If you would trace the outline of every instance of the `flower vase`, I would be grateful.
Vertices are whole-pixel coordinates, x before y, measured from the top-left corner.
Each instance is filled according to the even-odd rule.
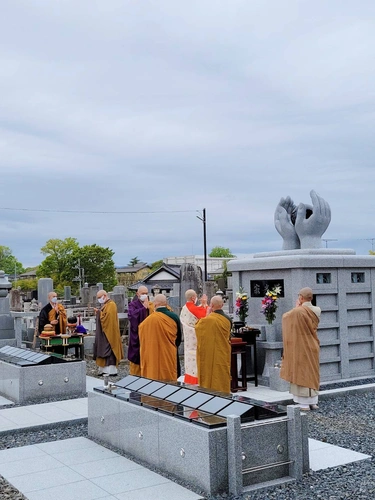
[[[266,341],[269,342],[281,342],[282,340],[281,329],[281,325],[273,324],[267,324],[265,327],[266,337]]]
[[[239,316],[239,320],[244,323],[245,327],[246,325],[246,319],[247,315],[244,315],[240,314]]]

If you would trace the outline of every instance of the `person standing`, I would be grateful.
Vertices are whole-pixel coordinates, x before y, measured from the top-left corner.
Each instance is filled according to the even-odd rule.
[[[166,297],[162,294],[155,295],[154,304],[155,312],[145,319],[139,326],[140,356],[141,376],[155,380],[168,381],[176,381],[178,374],[177,358],[178,354],[178,347],[181,342],[181,327],[178,315],[168,309]]]
[[[318,392],[320,383],[319,360],[320,343],[317,334],[317,330],[320,319],[321,311],[319,307],[312,305],[311,301],[313,297],[313,293],[311,288],[305,287],[300,290],[297,302],[296,307],[283,315],[282,320],[283,350],[283,358],[280,373],[280,377],[285,380],[291,382],[290,391],[293,395],[294,402],[298,404],[302,410],[318,409]]]
[[[41,309],[39,316],[39,321],[38,330],[40,335],[44,328],[45,324],[50,324],[54,326],[54,330],[56,335],[58,335],[62,333],[65,334],[67,325],[67,316],[66,311],[63,305],[58,302],[57,296],[56,292],[52,291],[48,295],[49,302]]]
[[[100,290],[97,294],[98,301],[101,305],[100,309],[95,309],[96,313],[96,328],[94,348],[94,358],[99,369],[98,371],[99,375],[106,374],[114,376],[117,375],[117,368],[120,361],[123,357],[123,348],[119,326],[118,313],[116,303],[109,298],[106,290]]]
[[[211,312],[208,316],[198,321],[195,327],[197,342],[197,358],[198,380],[199,386],[221,392],[230,393],[231,373],[230,374],[231,362],[231,347],[230,340],[232,321],[223,311],[223,299],[219,296],[213,296],[210,303]]]
[[[185,369],[184,382],[187,384],[198,384],[197,367],[196,355],[197,343],[195,328],[195,326],[198,320],[207,316],[207,296],[202,294],[201,304],[197,306],[197,294],[193,289],[189,289],[185,293],[186,302],[181,311],[180,318],[183,330],[184,342],[184,361]]]
[[[154,305],[149,301],[148,294],[148,290],[146,286],[140,286],[138,289],[134,298],[129,304],[128,309],[129,331],[128,356],[129,364],[129,373],[132,375],[139,376],[141,375],[140,360],[139,328],[139,325],[154,311]]]

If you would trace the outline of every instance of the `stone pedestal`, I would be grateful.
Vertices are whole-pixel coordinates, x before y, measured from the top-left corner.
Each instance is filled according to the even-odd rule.
[[[262,383],[268,384],[269,370],[275,362],[280,360],[282,348],[281,325],[282,315],[294,307],[300,289],[307,286],[313,289],[314,296],[313,303],[320,307],[322,312],[318,330],[320,341],[320,373],[322,382],[371,376],[375,375],[374,353],[375,349],[374,329],[375,319],[375,260],[373,256],[357,256],[352,249],[316,249],[294,250],[260,254],[255,255],[250,259],[228,261],[228,270],[232,272],[232,283],[234,293],[242,287],[249,295],[249,317],[252,326],[259,328],[264,326],[266,341],[263,345],[266,357]],[[280,283],[282,290],[282,294],[277,303],[276,320],[270,329],[262,313],[261,302],[268,288]]]
[[[280,368],[278,367],[269,367],[269,386],[271,390],[277,390],[275,391],[285,392],[289,391],[290,387],[290,383],[280,378]]]

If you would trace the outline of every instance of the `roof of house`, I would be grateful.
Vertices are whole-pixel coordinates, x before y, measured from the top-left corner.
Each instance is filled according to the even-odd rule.
[[[147,263],[141,262],[134,265],[135,266],[130,266],[120,267],[116,268],[116,272],[119,273],[135,273],[142,269],[146,268],[150,268],[150,267]]]
[[[25,272],[18,275],[19,278],[26,278],[35,277],[36,275],[36,269]]]
[[[156,286],[164,290],[171,290],[174,283],[179,282],[180,276],[180,265],[168,265],[163,263],[159,268],[146,276],[141,280],[128,287],[130,291],[131,290],[137,290],[141,286],[146,286],[150,290]],[[171,276],[170,281],[165,279],[166,278],[157,281],[157,285],[154,281],[149,281],[163,271],[168,272]]]

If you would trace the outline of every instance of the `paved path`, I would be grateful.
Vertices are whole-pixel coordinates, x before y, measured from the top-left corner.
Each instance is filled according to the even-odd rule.
[[[96,499],[111,500],[196,500],[203,498],[189,490],[107,449],[84,437],[76,438],[9,449],[0,451],[0,474],[18,489],[30,500],[92,500]],[[0,410],[0,433],[8,431],[87,418],[87,398],[83,398],[12,408],[13,402],[0,397],[0,405],[6,404],[10,407]],[[310,468],[316,470],[337,466],[371,457],[366,455],[318,441],[309,438]],[[239,394],[263,401],[272,402],[290,399],[290,394],[273,391],[266,387],[255,387],[250,383],[247,391]],[[102,380],[87,376],[87,391],[103,384]],[[331,393],[349,391],[348,388],[321,392],[321,398]],[[350,390],[364,390],[364,386],[359,386]]]

